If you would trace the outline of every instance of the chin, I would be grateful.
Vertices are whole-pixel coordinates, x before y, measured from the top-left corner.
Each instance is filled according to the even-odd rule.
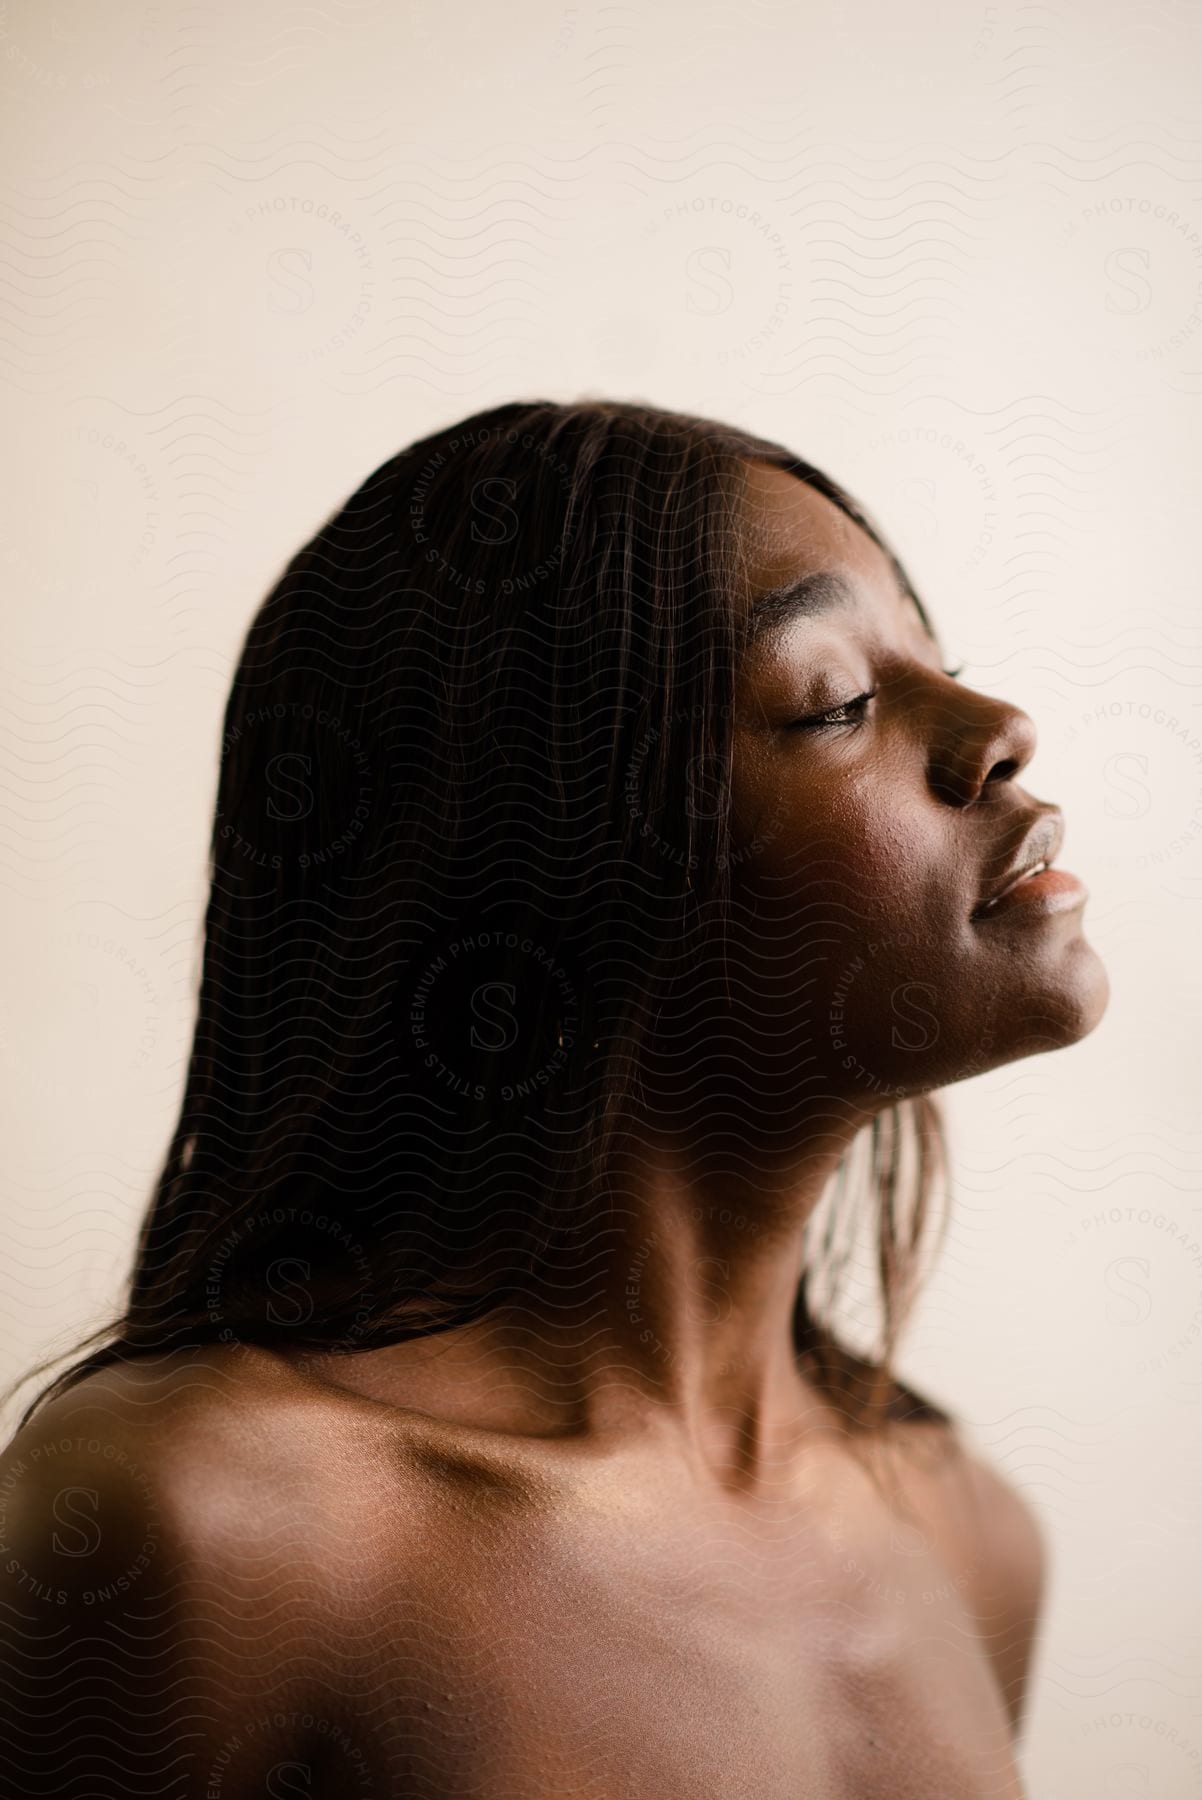
[[[996,1057],[994,1066],[1017,1059],[1067,1048],[1087,1037],[1102,1020],[1111,994],[1107,969],[1095,950],[1082,938],[1078,938],[1067,956],[1061,979],[1054,988],[1044,988],[1014,1004],[1015,1022],[1019,1027],[1008,1053]]]
[[[1110,995],[1110,982],[1105,966],[1097,952],[1081,937],[1074,946],[1071,955],[1073,981],[1058,997],[1059,1004],[1056,1016],[1064,1018],[1065,1044],[1074,1043],[1089,1035],[1100,1022],[1106,1011]]]
[[[1073,947],[1054,986],[1045,983],[1012,990],[992,1004],[984,1003],[979,1014],[983,1027],[971,1042],[920,1071],[912,1066],[890,1070],[895,1098],[914,1098],[994,1070],[1024,1058],[1068,1048],[1090,1034],[1102,1020],[1111,992],[1106,968],[1097,954],[1081,937]]]

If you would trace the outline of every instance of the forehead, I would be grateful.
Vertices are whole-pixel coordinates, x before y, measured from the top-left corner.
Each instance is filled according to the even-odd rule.
[[[863,586],[896,592],[897,582],[889,558],[866,532],[831,501],[797,477],[770,465],[751,461],[745,465],[746,483],[741,510],[751,599],[775,589],[794,578],[819,570],[837,570]]]

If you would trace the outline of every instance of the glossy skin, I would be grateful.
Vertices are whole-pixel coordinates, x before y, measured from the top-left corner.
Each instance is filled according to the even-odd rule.
[[[80,1692],[96,1692],[95,1657],[112,1679],[102,1753],[81,1749],[65,1792],[245,1796],[275,1793],[520,1796],[947,1797],[1021,1795],[1013,1751],[1039,1609],[1043,1557],[1034,1517],[1007,1483],[936,1425],[897,1425],[876,1486],[849,1443],[847,1425],[797,1370],[789,1328],[805,1219],[853,1136],[891,1098],[1080,1037],[1102,1016],[1106,976],[1082,935],[1080,907],[969,917],[1041,807],[1016,784],[1034,744],[1027,716],[948,679],[880,551],[832,505],[788,476],[756,466],[746,513],[757,593],[811,569],[840,567],[856,585],[856,605],[802,622],[763,646],[742,672],[734,783],[740,830],[774,829],[738,871],[741,974],[734,1002],[665,1054],[626,1168],[621,1242],[593,1284],[552,1291],[447,1336],[340,1359],[225,1347],[90,1377],[29,1423],[0,1464],[1,1541],[24,1690],[13,1727],[55,1746]],[[800,732],[786,726],[875,686],[881,691],[860,725]],[[711,1129],[699,1137],[683,1098],[703,1065]],[[925,998],[934,1032],[898,1033],[898,993],[907,1007]],[[68,1532],[72,1508],[104,1523],[95,1540]]]
[[[937,1450],[934,1431],[910,1425],[893,1497],[880,1496],[841,1440],[837,1421],[814,1412],[753,1493],[727,1493],[693,1461],[670,1413],[633,1415],[623,1428],[555,1437],[445,1418],[468,1410],[460,1388],[423,1358],[344,1370],[337,1378],[388,1394],[369,1399],[257,1351],[223,1350],[88,1380],[24,1432],[23,1455],[74,1442],[22,1481],[3,1547],[68,1596],[57,1604],[15,1582],[6,1597],[25,1619],[14,1664],[21,1701],[6,1728],[28,1794],[222,1796],[382,1794],[398,1796],[762,1796],[764,1800],[1021,1796],[1012,1748],[1041,1590],[1041,1541],[1026,1507],[981,1463]],[[117,1601],[86,1605],[78,1596],[114,1583],[149,1542],[151,1562]],[[99,1474],[92,1442],[150,1477],[146,1487]],[[83,1516],[104,1527],[96,1549],[70,1528]],[[29,1738],[41,1739],[54,1781],[39,1779]],[[52,1557],[46,1543],[51,1518],[71,1553]],[[62,1788],[67,1745],[80,1761]],[[98,1504],[62,1499],[90,1488]]]

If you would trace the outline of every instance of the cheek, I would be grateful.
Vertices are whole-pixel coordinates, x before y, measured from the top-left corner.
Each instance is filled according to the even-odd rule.
[[[904,919],[912,923],[940,898],[947,884],[940,872],[946,849],[919,801],[909,802],[894,783],[868,775],[821,767],[792,769],[786,766],[773,782],[765,770],[733,790],[736,851],[732,871],[736,896],[754,909],[761,922],[788,937],[793,928],[819,923],[843,937],[858,925],[882,931]]]
[[[733,871],[737,916],[741,922],[746,993],[776,1039],[783,1029],[822,1067],[851,1070],[858,1080],[905,1083],[966,1036],[981,998],[967,923],[969,871],[958,867],[945,831],[917,796],[907,803],[895,785],[844,776],[781,787],[781,803],[760,785],[743,818],[758,822],[759,850]],[[766,829],[775,809],[779,829]]]

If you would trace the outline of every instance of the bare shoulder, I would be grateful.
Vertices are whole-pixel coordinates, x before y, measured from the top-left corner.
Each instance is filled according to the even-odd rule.
[[[38,1791],[42,1761],[70,1743],[79,1790],[92,1796],[203,1793],[223,1767],[222,1798],[274,1790],[264,1784],[277,1764],[308,1768],[315,1791],[353,1791],[338,1760],[381,1753],[352,1729],[362,1561],[353,1554],[355,1534],[332,1494],[358,1490],[331,1466],[355,1453],[318,1400],[267,1358],[218,1350],[98,1371],[46,1404],[19,1430],[0,1458],[0,1634],[11,1679],[0,1685],[0,1715],[31,1792]]]
[[[951,1583],[975,1622],[996,1675],[1015,1732],[1022,1724],[1028,1677],[1036,1641],[1048,1569],[1047,1541],[1035,1510],[1004,1472],[968,1445],[953,1424],[920,1420],[903,1427],[901,1452],[896,1462],[900,1490],[926,1527]]]
[[[255,1412],[262,1385],[244,1363],[217,1350],[203,1355],[179,1355],[114,1365],[89,1375],[44,1404],[18,1430],[0,1458],[7,1524],[31,1517],[67,1483],[94,1487],[111,1501],[113,1520],[150,1507],[178,1512],[174,1522],[181,1525],[186,1508],[171,1508],[172,1500],[185,1501],[190,1491],[188,1479],[224,1460]]]
[[[229,1524],[271,1480],[278,1429],[263,1371],[254,1362],[220,1350],[132,1361],[94,1372],[41,1406],[16,1434],[0,1462],[8,1498],[7,1519],[36,1517],[68,1484],[103,1496],[113,1530],[119,1518],[132,1522],[139,1512],[153,1512],[163,1527],[184,1538]]]
[[[180,1554],[219,1565],[227,1576],[259,1566],[269,1546],[315,1589],[337,1590],[370,1555],[374,1539],[368,1525],[386,1496],[390,1531],[387,1549],[393,1564],[413,1547],[415,1571],[421,1567],[420,1548],[404,1524],[416,1525],[421,1508],[420,1458],[393,1415],[310,1381],[290,1362],[249,1345],[229,1345],[128,1361],[90,1375],[37,1411],[0,1457],[0,1494],[13,1493],[8,1515],[39,1514],[68,1483],[94,1489],[133,1527],[140,1514],[152,1510]]]

